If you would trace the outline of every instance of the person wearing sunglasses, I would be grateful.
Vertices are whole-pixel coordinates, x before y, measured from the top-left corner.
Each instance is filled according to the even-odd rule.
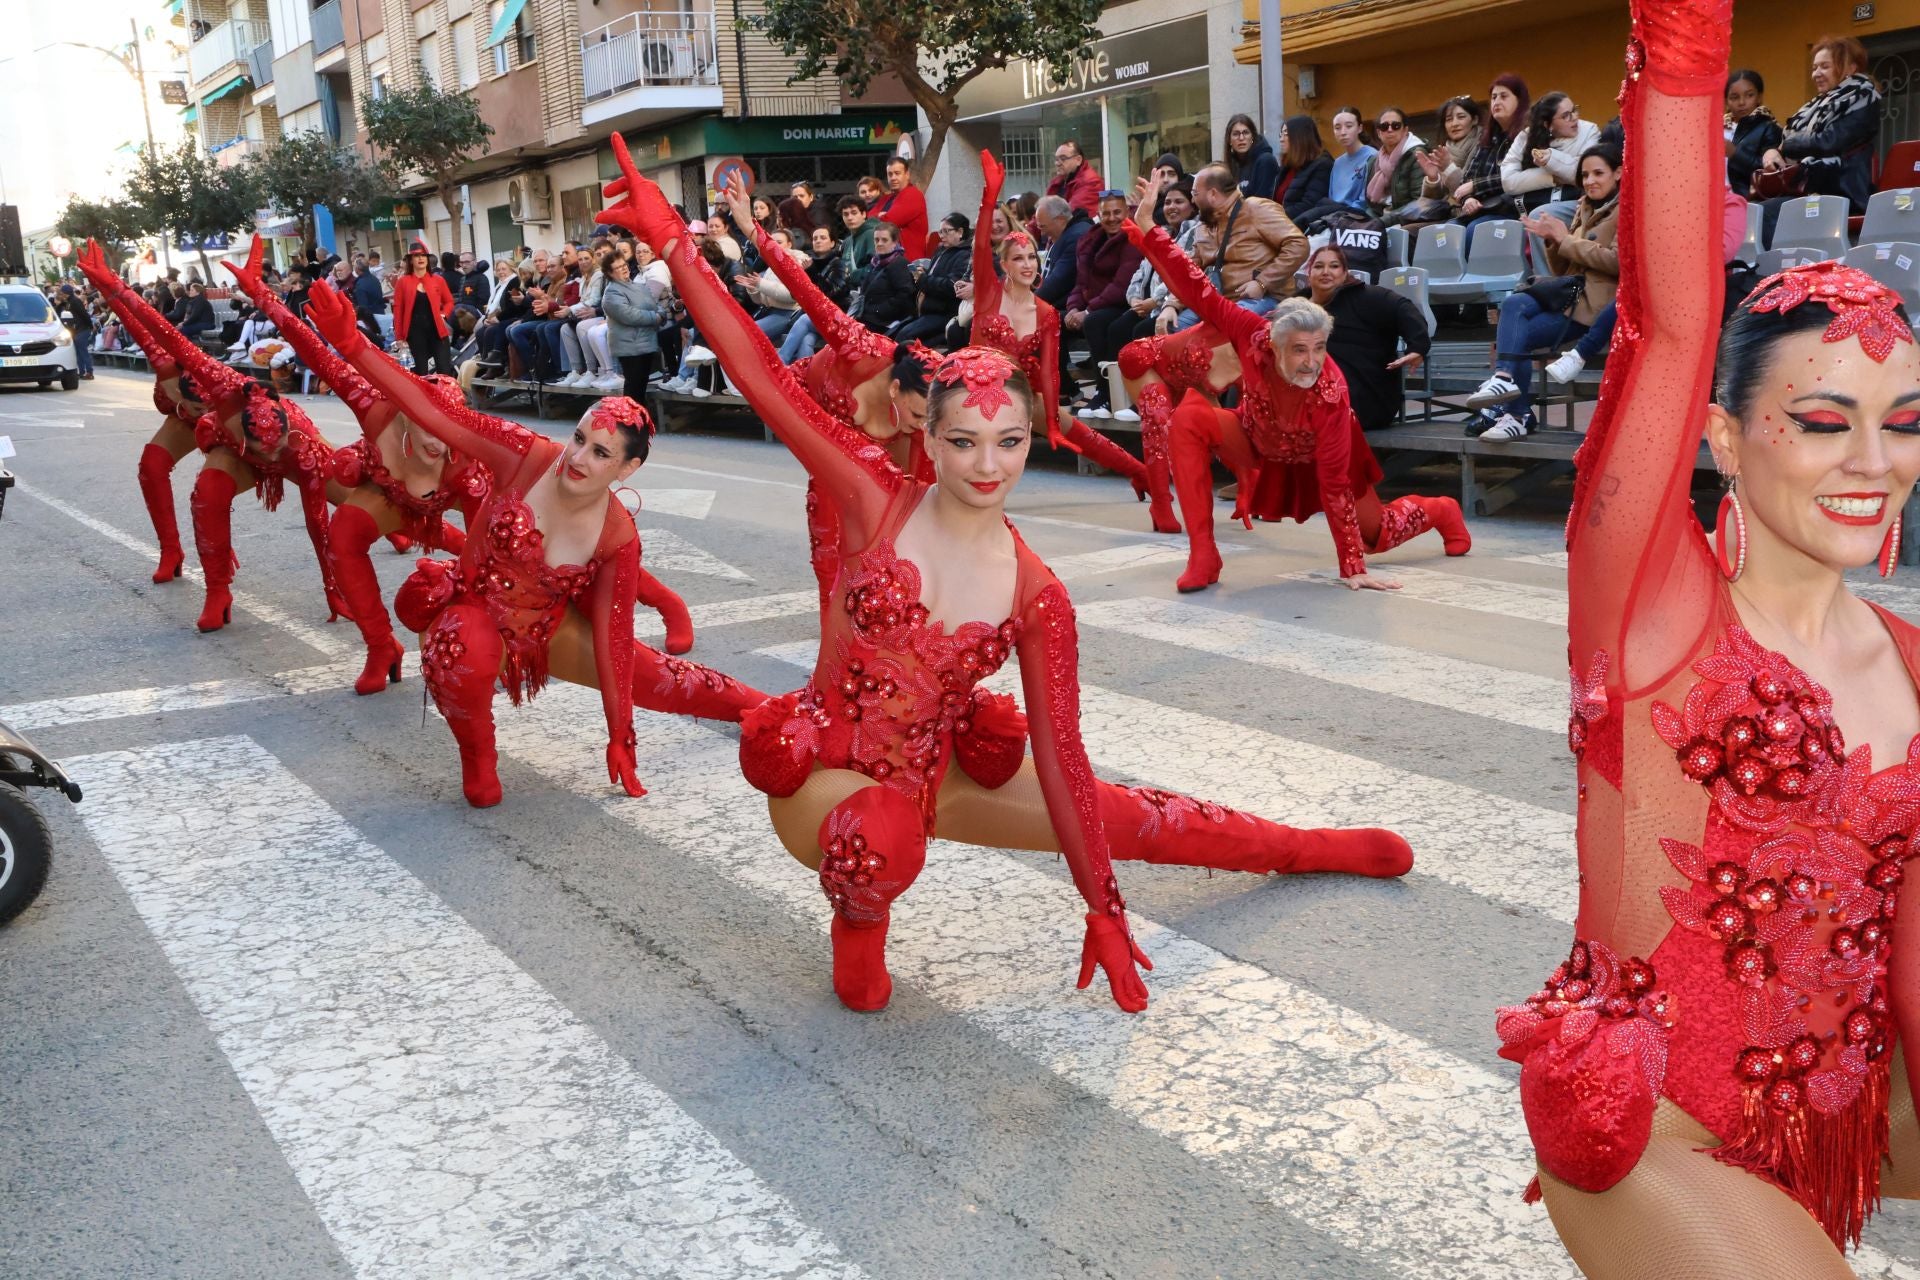
[[[1421,206],[1421,189],[1425,176],[1419,157],[1425,153],[1425,143],[1408,128],[1405,113],[1397,107],[1387,107],[1378,112],[1375,125],[1380,141],[1380,151],[1366,189],[1369,210],[1387,226],[1408,219]]]

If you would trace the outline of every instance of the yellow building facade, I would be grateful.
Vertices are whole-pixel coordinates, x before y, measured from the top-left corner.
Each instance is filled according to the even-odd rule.
[[[1585,118],[1601,124],[1614,115],[1629,17],[1626,0],[1553,0],[1282,0],[1282,39],[1287,112],[1313,116],[1327,139],[1332,114],[1348,104],[1370,115],[1389,105],[1403,108],[1419,129],[1448,97],[1468,92],[1483,104],[1492,76],[1509,71],[1521,74],[1536,97],[1553,89],[1570,93]],[[1853,36],[1867,45],[1872,70],[1889,97],[1882,142],[1920,135],[1920,0],[1740,0],[1736,12],[1732,65],[1759,70],[1767,84],[1766,102],[1782,121],[1811,95],[1807,72],[1811,44],[1824,35]],[[1241,63],[1260,64],[1259,0],[1243,0],[1246,25],[1235,56]]]

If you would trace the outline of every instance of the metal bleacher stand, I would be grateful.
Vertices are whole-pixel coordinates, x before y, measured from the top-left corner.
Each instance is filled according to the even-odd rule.
[[[1849,207],[1846,197],[1829,195],[1795,197],[1781,207],[1768,249],[1813,249],[1823,251],[1825,259],[1841,257],[1849,249],[1848,231]]]

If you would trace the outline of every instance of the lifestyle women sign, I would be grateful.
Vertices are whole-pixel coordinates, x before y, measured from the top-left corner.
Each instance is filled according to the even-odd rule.
[[[1061,69],[1030,60],[1017,60],[1002,68],[984,73],[960,92],[957,102],[960,122],[996,115],[1009,110],[1104,93],[1125,92],[1131,85],[1207,67],[1206,18],[1204,14],[1103,37]]]

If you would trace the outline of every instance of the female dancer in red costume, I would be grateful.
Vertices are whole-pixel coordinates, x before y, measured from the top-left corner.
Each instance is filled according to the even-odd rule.
[[[1060,317],[1056,309],[1032,292],[1039,273],[1039,257],[1032,238],[1016,230],[1001,244],[1000,263],[1006,273],[1004,281],[997,273],[989,237],[976,233],[973,244],[973,315],[970,338],[974,345],[997,348],[1016,359],[1043,408],[1048,441],[1054,448],[1065,446],[1129,480],[1140,500],[1151,499],[1150,518],[1156,531],[1177,532],[1170,500],[1163,478],[1104,435],[1068,414],[1063,432],[1059,404]],[[977,228],[988,228],[1006,172],[988,151],[980,153],[985,183]]]
[[[1383,504],[1372,488],[1383,476],[1349,403],[1345,379],[1325,352],[1332,321],[1322,309],[1303,299],[1286,299],[1266,318],[1229,303],[1152,218],[1162,186],[1143,182],[1141,201],[1126,234],[1140,245],[1175,297],[1233,345],[1239,357],[1241,400],[1236,410],[1221,409],[1203,390],[1191,385],[1173,415],[1169,442],[1176,490],[1190,541],[1189,564],[1177,583],[1180,592],[1200,591],[1218,581],[1222,563],[1213,535],[1212,457],[1219,455],[1239,479],[1235,516],[1250,525],[1252,516],[1300,521],[1324,511],[1334,540],[1340,576],[1351,589],[1392,590],[1399,584],[1368,573],[1364,556],[1384,552],[1433,527],[1441,531],[1447,555],[1465,555],[1472,541],[1454,499],[1408,496]],[[1208,389],[1219,387],[1228,367],[1214,357],[1208,377]]]
[[[154,404],[164,421],[143,450],[136,470],[139,487],[159,544],[160,558],[151,580],[158,584],[178,578],[185,559],[180,539],[171,476],[178,461],[196,448],[194,425],[207,410],[197,384],[182,372],[178,363],[138,317],[115,308],[126,331],[146,355],[155,380]]]
[[[941,363],[929,396],[929,455],[940,479],[928,485],[901,473],[881,451],[815,406],[760,332],[739,313],[657,188],[639,175],[617,134],[613,146],[625,174],[605,194],[629,197],[600,216],[636,231],[667,261],[686,306],[748,400],[806,467],[837,516],[845,559],[835,566],[835,609],[825,610],[819,660],[808,686],[760,708],[743,722],[742,769],[768,800],[774,824],[788,850],[817,873],[833,907],[834,989],[844,1003],[861,1011],[885,1007],[892,989],[883,958],[890,903],[918,876],[928,837],[1063,852],[1089,909],[1080,986],[1102,967],[1122,1008],[1138,1011],[1147,1003],[1110,857],[1267,871],[1333,870],[1398,876],[1412,864],[1406,843],[1387,831],[1299,831],[1169,792],[1107,785],[1094,778],[1079,738],[1076,640],[1068,595],[1004,518],[1005,500],[1024,467],[1035,410],[1024,374],[1001,352],[973,347]],[[1028,761],[1024,735],[1004,732],[1009,702],[976,687],[1018,652],[1035,755]]]
[[[393,402],[381,396],[284,304],[262,278],[263,241],[256,235],[245,265],[225,264],[248,296],[304,362],[353,411],[362,428],[362,439],[336,451],[329,466],[334,479],[349,490],[335,508],[327,536],[336,582],[367,647],[367,662],[354,687],[357,694],[377,694],[400,679],[402,647],[395,637],[369,552],[374,541],[400,532],[412,543],[459,554],[465,549],[464,533],[444,521],[446,510],[457,506],[468,519],[489,488],[486,469],[449,451],[445,444],[417,424],[405,419]]]
[[[210,409],[195,422],[195,440],[206,456],[190,500],[196,548],[205,578],[206,599],[196,627],[203,632],[218,630],[231,620],[231,584],[238,564],[231,545],[232,500],[240,493],[255,489],[267,511],[277,510],[288,479],[298,488],[308,532],[320,566],[331,620],[348,612],[335,586],[327,550],[328,444],[298,406],[207,355],[153,310],[111,272],[98,245],[90,240],[78,264],[140,341],[155,342],[148,354],[164,351],[201,392]],[[332,497],[346,496],[336,485]]]
[[[549,674],[600,690],[610,738],[606,755],[610,779],[638,797],[633,706],[733,721],[765,696],[699,664],[664,655],[632,639],[632,614],[637,598],[653,603],[671,594],[640,567],[640,542],[631,516],[609,487],[631,475],[646,458],[653,425],[644,408],[624,397],[603,398],[588,411],[566,445],[451,402],[370,346],[357,328],[351,303],[321,281],[308,302],[313,323],[353,367],[400,411],[488,471],[492,478],[455,573],[447,563],[424,559],[395,600],[402,624],[421,632],[424,680],[460,746],[464,795],[475,808],[501,801],[491,704],[497,679],[516,705],[543,688]],[[567,609],[570,603],[586,611],[591,631]]]
[[[1920,1193],[1920,1141],[1907,1073],[1893,1071],[1895,1024],[1915,1044],[1920,947],[1894,941],[1895,900],[1920,819],[1920,631],[1848,592],[1844,570],[1896,558],[1902,508],[1920,472],[1920,352],[1892,291],[1834,262],[1767,279],[1729,320],[1710,406],[1723,278],[1716,237],[1721,206],[1721,101],[1731,32],[1731,0],[1635,0],[1622,112],[1630,155],[1621,208],[1620,341],[1581,455],[1569,529],[1570,740],[1579,768],[1579,911],[1572,955],[1532,998],[1499,1014],[1502,1055],[1522,1064],[1519,1085],[1548,1211],[1575,1261],[1595,1280],[1737,1276],[1850,1277],[1843,1253],[1882,1194]],[[1687,498],[1703,419],[1717,465],[1731,484],[1710,550]]]

